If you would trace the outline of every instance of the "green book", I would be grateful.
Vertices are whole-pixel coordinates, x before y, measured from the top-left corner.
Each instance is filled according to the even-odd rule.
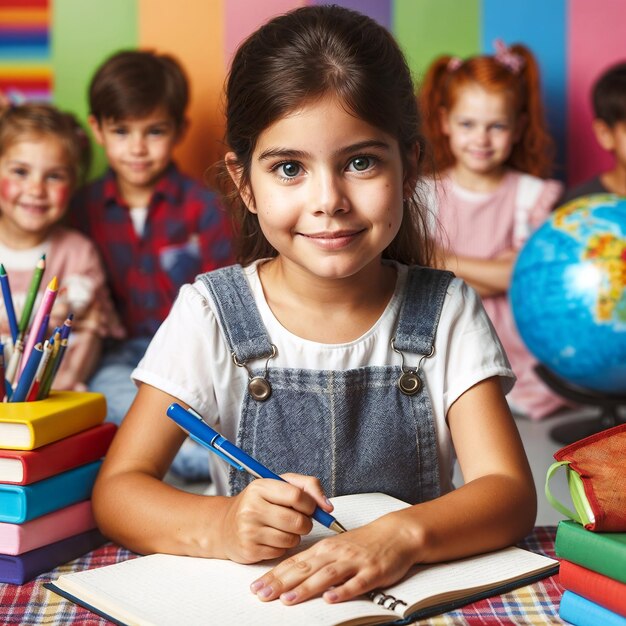
[[[609,533],[593,532],[586,529],[579,523],[569,520],[562,520],[558,525],[555,542],[555,551],[557,556],[624,583],[626,583],[626,533]]]

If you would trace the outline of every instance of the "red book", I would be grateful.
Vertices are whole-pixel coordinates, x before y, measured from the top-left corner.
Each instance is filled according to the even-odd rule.
[[[77,433],[44,446],[31,450],[12,450],[0,449],[0,483],[6,483],[22,485],[30,484],[102,458],[106,453],[118,426],[112,423],[104,423]]]
[[[575,593],[615,613],[626,616],[626,584],[619,581],[566,560],[561,560],[559,575],[561,585],[566,589]]]

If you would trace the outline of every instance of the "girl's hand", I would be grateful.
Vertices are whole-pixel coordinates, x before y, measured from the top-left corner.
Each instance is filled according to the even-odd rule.
[[[402,524],[393,513],[358,529],[322,540],[307,550],[285,560],[253,583],[250,590],[262,600],[267,601],[279,598],[285,604],[295,604],[322,594],[325,600],[330,603],[341,602],[380,587],[388,586],[403,577],[414,562],[414,553],[411,547],[413,540],[402,531]]]
[[[226,558],[242,563],[251,563],[281,557],[288,549],[299,545],[301,536],[309,533],[312,527],[311,515],[317,505],[329,512],[333,507],[325,497],[319,482],[316,478],[294,474],[286,474],[282,476],[288,483],[271,479],[256,479],[236,496],[229,498],[230,502],[221,524],[222,534]]]

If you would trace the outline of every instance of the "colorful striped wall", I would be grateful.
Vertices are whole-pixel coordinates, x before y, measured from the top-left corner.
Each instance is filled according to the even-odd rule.
[[[186,170],[199,176],[220,156],[222,131],[221,94],[229,59],[241,40],[269,17],[304,4],[320,3],[324,0],[101,0],[0,0],[0,88],[16,99],[51,98],[60,106],[74,111],[83,119],[87,116],[86,87],[95,67],[109,54],[123,48],[142,47],[175,54],[184,65],[191,81],[190,129],[176,156]],[[625,0],[333,0],[339,4],[367,13],[393,32],[406,53],[417,81],[432,58],[443,52],[463,56],[492,51],[493,39],[525,43],[535,52],[541,66],[545,102],[550,128],[558,144],[558,176],[573,184],[610,166],[610,158],[596,144],[591,131],[590,87],[595,77],[613,62],[626,59],[626,38],[622,35],[626,17]],[[103,156],[99,154],[96,171],[104,166]]]
[[[25,100],[39,100],[50,101],[52,93],[52,71],[50,53],[50,17],[49,0],[0,0],[0,91],[9,97],[11,101],[18,102]]]

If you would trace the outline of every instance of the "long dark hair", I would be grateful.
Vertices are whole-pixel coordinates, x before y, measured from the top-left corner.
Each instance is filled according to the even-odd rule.
[[[226,85],[226,143],[236,156],[235,166],[240,170],[240,188],[249,187],[251,160],[259,135],[270,125],[309,101],[330,94],[337,97],[351,113],[392,136],[398,141],[406,174],[415,180],[415,149],[422,144],[418,112],[411,74],[400,48],[387,30],[366,15],[336,6],[308,6],[291,11],[268,22],[244,41],[234,57]],[[394,240],[383,253],[383,257],[409,264],[429,265],[432,257],[432,249],[427,233],[425,210],[418,202],[414,193],[410,192],[405,195],[402,225]],[[262,234],[256,215],[248,211],[223,164],[220,169],[221,186],[235,223],[237,258],[243,264],[278,255]]]

